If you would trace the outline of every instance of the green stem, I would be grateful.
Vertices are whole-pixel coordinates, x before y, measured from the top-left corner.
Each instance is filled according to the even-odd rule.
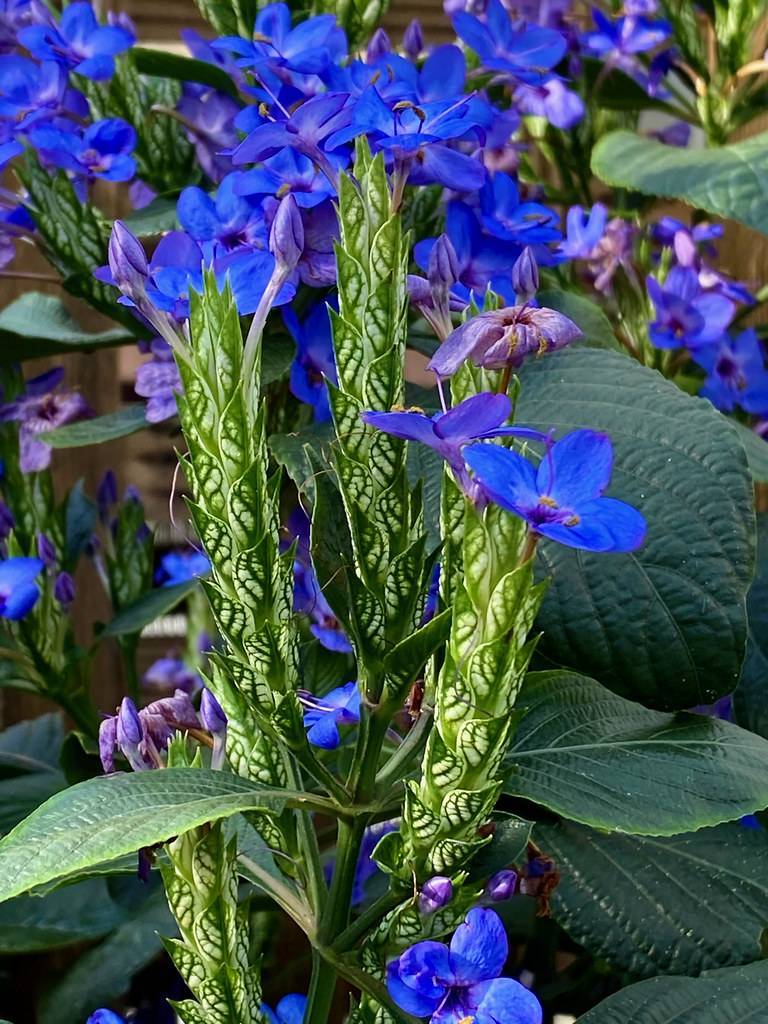
[[[329,946],[337,935],[345,929],[347,925],[362,837],[368,820],[367,816],[359,816],[350,820],[340,819],[338,824],[336,858],[331,888],[318,928],[318,946]],[[329,968],[327,961],[322,967],[318,963],[319,952],[316,948],[313,952],[313,969],[307,1009],[305,1016],[305,1024],[327,1024],[336,984],[336,971]]]
[[[387,913],[395,908],[402,900],[402,894],[398,895],[393,890],[389,890],[371,905],[336,938],[331,947],[334,953],[344,953],[351,949],[361,937],[382,919]]]
[[[376,777],[376,790],[386,790],[395,782],[400,781],[407,773],[406,769],[414,757],[422,750],[428,735],[432,717],[430,709],[423,708],[417,721],[412,727],[403,741],[385,764]]]

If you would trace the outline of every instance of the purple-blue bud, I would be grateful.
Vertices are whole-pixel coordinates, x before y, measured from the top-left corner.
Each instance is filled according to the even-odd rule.
[[[371,37],[366,52],[366,63],[371,64],[391,53],[392,49],[390,38],[384,29],[379,26]]]
[[[278,264],[291,271],[296,267],[303,252],[304,246],[304,230],[300,211],[292,194],[288,194],[279,202],[270,231],[269,240],[269,248]]]
[[[539,275],[537,262],[532,249],[526,246],[512,268],[511,274],[513,287],[519,303],[523,304],[531,300],[539,288]]]
[[[510,869],[503,869],[492,876],[487,883],[485,892],[487,897],[493,902],[500,902],[508,899],[513,896],[516,890],[518,878],[517,872]]]
[[[138,240],[121,220],[116,220],[113,225],[108,248],[109,267],[115,282],[120,290],[132,297],[134,293],[143,292],[149,272],[146,256],[143,248]]]
[[[37,538],[37,548],[38,556],[43,562],[47,570],[55,569],[57,558],[56,549],[51,539],[45,533],[38,533]]]
[[[114,472],[110,469],[103,476],[97,488],[96,495],[100,518],[102,522],[106,522],[110,508],[117,500],[117,481]]]
[[[453,896],[453,886],[450,878],[443,876],[435,876],[425,882],[418,896],[418,906],[421,913],[425,915],[432,914],[449,903]]]
[[[141,503],[141,495],[139,489],[133,484],[126,485],[124,496],[124,501],[139,504]]]
[[[427,276],[431,287],[436,290],[447,291],[455,284],[459,277],[460,271],[457,255],[454,247],[448,236],[444,233],[437,238],[429,256]]]
[[[74,581],[71,575],[64,571],[57,575],[54,584],[54,597],[65,610],[74,602],[76,589]]]
[[[121,748],[138,746],[143,737],[142,723],[136,705],[130,697],[123,697],[117,716],[117,743]]]
[[[204,728],[214,736],[222,734],[226,731],[227,725],[227,718],[215,696],[205,687],[201,694],[200,717]]]
[[[403,35],[403,48],[407,56],[413,60],[417,59],[424,50],[424,39],[421,25],[419,19],[413,19],[406,28]]]
[[[15,524],[15,519],[9,507],[2,501],[0,501],[0,540],[5,540],[9,535]]]

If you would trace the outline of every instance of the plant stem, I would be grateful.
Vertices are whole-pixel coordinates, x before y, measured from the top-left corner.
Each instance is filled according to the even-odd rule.
[[[351,949],[364,934],[391,910],[395,908],[401,901],[401,896],[390,890],[380,897],[370,906],[337,937],[332,946],[333,953],[343,953]]]
[[[431,722],[431,711],[424,707],[420,714],[418,721],[414,724],[401,744],[384,765],[376,778],[376,789],[387,790],[391,784],[400,780],[406,774],[403,770],[409,763],[414,756],[420,752],[426,740]]]
[[[318,927],[318,946],[329,946],[338,934],[346,928],[347,924],[361,841],[368,820],[367,816],[359,816],[350,820],[340,819],[338,824],[336,858],[330,892]],[[336,984],[336,971],[328,966],[327,960],[324,964],[318,963],[319,952],[313,949],[313,968],[305,1024],[327,1024]]]

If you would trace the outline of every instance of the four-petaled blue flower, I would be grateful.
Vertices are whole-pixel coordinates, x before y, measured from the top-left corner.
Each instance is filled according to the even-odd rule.
[[[504,174],[495,174],[480,191],[480,199],[483,223],[486,229],[495,236],[525,247],[559,241],[562,236],[559,225],[559,217],[554,211],[540,203],[521,200],[519,189],[514,179]],[[546,258],[541,259],[541,250],[536,251],[539,262],[546,263]]]
[[[508,955],[508,942],[501,920],[494,910],[475,908],[468,912],[465,922],[458,927],[449,946],[435,941],[420,942],[408,949],[388,966],[387,987],[395,1003],[408,1013],[418,1017],[428,1017],[433,1024],[542,1024],[542,1009],[536,997],[516,980],[500,977]]]
[[[124,24],[103,26],[99,24],[91,4],[82,0],[78,0],[65,7],[57,25],[52,19],[49,24],[31,25],[20,30],[19,41],[39,60],[54,60],[77,73],[91,79],[100,80],[111,78],[115,71],[114,57],[130,48],[135,41],[135,35]]]
[[[607,209],[602,203],[595,203],[588,215],[581,205],[575,205],[570,208],[566,216],[566,239],[559,245],[558,254],[567,259],[589,259],[604,234],[607,222]]]
[[[30,132],[30,141],[46,162],[89,178],[99,178],[115,181],[129,181],[136,172],[136,161],[129,155],[136,146],[137,138],[134,128],[123,120],[115,118],[100,121],[91,125],[81,134],[76,130],[67,130],[47,125],[33,128]]]
[[[601,552],[624,552],[636,550],[643,542],[646,530],[645,519],[634,507],[620,500],[602,496],[611,479],[613,456],[612,442],[606,435],[590,430],[579,430],[568,434],[548,449],[538,468],[517,452],[492,445],[475,444],[465,448],[464,457],[478,484],[490,500],[525,520],[533,532],[570,547]]]
[[[24,618],[31,610],[41,595],[35,581],[45,565],[40,558],[13,557],[0,562],[0,617],[15,621]]]
[[[302,703],[308,710],[304,713],[304,724],[307,729],[307,739],[311,744],[329,750],[338,747],[340,740],[339,726],[358,723],[360,718],[360,695],[357,683],[353,681],[332,690],[321,697],[317,697],[305,691],[300,691],[299,696]]]
[[[489,0],[485,12],[485,21],[464,11],[453,16],[452,22],[458,36],[477,53],[484,67],[520,83],[539,84],[547,77],[547,73],[559,63],[566,51],[566,40],[560,33],[552,29],[535,26],[514,27],[510,19],[510,15],[499,0]]]
[[[42,120],[49,119],[59,112],[64,100],[66,85],[66,73],[59,63],[44,60],[40,65],[19,55],[6,55],[0,62],[0,119],[7,119],[13,131],[21,131]]]
[[[242,246],[249,246],[264,250],[267,248],[267,230],[261,203],[257,200],[247,199],[238,189],[240,174],[235,172],[224,177],[213,197],[196,186],[187,187],[182,191],[177,204],[177,215],[180,223],[187,233],[200,244],[207,259],[213,258],[217,245],[227,252]]]

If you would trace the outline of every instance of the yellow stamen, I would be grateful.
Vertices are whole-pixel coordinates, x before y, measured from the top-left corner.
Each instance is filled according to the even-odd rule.
[[[547,495],[543,495],[539,497],[539,503],[548,507],[553,508],[558,508],[558,503],[554,499]]]
[[[572,527],[578,525],[580,522],[580,517],[576,514],[574,514],[564,521],[564,525],[568,527]]]
[[[460,1020],[457,1024],[473,1024],[476,1019],[474,1016],[466,1016]]]

